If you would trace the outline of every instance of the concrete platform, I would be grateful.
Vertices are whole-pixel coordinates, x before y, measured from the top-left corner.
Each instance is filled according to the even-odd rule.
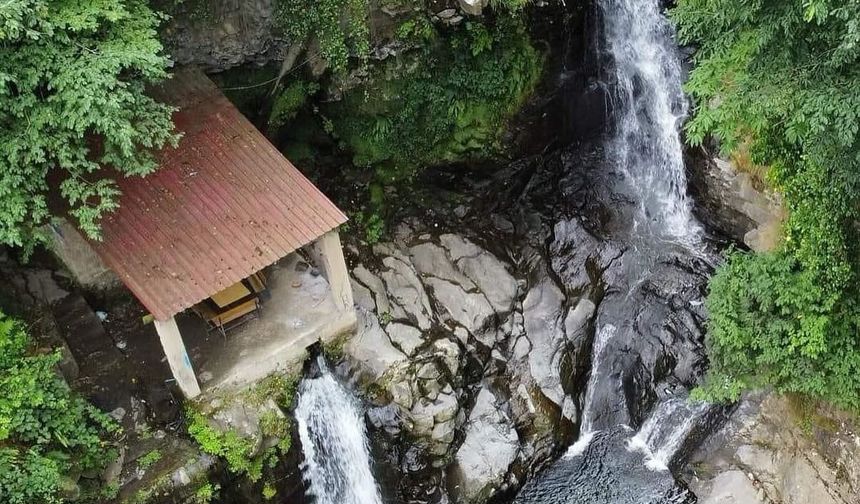
[[[218,330],[207,332],[203,321],[192,314],[185,314],[178,322],[201,387],[204,393],[219,390],[238,388],[246,386],[275,372],[282,372],[294,369],[305,359],[307,347],[318,341],[330,341],[354,328],[357,319],[353,310],[343,311],[338,309],[327,280],[313,267],[308,265],[298,254],[291,254],[269,269],[267,276],[270,297],[264,301],[257,317],[228,332],[225,338]]]

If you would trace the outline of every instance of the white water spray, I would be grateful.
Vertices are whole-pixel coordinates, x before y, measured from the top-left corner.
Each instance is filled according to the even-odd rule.
[[[682,74],[679,55],[673,39],[672,27],[662,13],[659,0],[600,0],[608,49],[614,60],[616,132],[607,150],[626,179],[627,186],[639,205],[634,220],[634,234],[678,242],[691,246],[698,244],[701,228],[692,215],[692,205],[686,193],[686,178],[679,129],[686,115],[687,104],[681,88]]]
[[[364,419],[358,402],[354,396],[338,382],[330,372],[323,358],[318,357],[320,376],[313,378],[306,378],[300,383],[298,405],[295,412],[304,456],[302,467],[304,477],[308,485],[308,493],[314,496],[316,504],[382,504],[378,487],[372,473]]]
[[[697,422],[706,412],[709,406],[705,403],[691,403],[685,398],[676,397],[660,402],[640,429],[628,442],[628,448],[646,454],[646,466],[653,470],[667,470],[670,462]]]
[[[613,324],[606,324],[597,330],[592,350],[591,361],[591,370],[588,382],[586,388],[586,394],[583,405],[579,439],[566,451],[566,456],[573,457],[581,455],[595,434],[593,412],[593,402],[599,376],[599,362],[610,339],[614,336],[617,329]]]

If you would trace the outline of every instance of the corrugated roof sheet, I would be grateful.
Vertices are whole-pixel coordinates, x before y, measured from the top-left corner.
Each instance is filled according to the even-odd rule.
[[[180,108],[174,115],[175,126],[184,134],[177,148],[168,148],[158,154],[161,169],[144,178],[133,177],[117,180],[122,192],[119,209],[101,219],[103,241],[93,243],[98,253],[157,320],[166,319],[278,260],[345,222],[346,216],[283,156],[228,100],[204,74],[196,70],[181,70],[155,94]]]

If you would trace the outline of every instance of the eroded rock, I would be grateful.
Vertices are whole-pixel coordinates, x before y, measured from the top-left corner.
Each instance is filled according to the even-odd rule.
[[[510,419],[496,406],[496,396],[485,386],[478,394],[475,405],[468,417],[465,439],[455,455],[456,469],[455,479],[459,482],[458,491],[467,502],[481,502],[491,495],[502,483],[519,450],[519,441]]]

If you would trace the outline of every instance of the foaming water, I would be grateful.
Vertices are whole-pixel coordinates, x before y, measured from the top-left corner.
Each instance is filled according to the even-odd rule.
[[[705,403],[691,403],[686,398],[674,397],[660,402],[637,433],[628,440],[628,449],[638,451],[646,455],[645,462],[647,467],[653,470],[667,470],[671,461],[698,422],[708,410],[709,405]]]
[[[591,370],[586,389],[586,394],[583,404],[581,425],[579,438],[567,451],[566,456],[571,457],[580,456],[592,439],[595,431],[594,426],[594,412],[593,403],[598,381],[600,376],[600,362],[609,341],[614,335],[617,328],[611,324],[605,324],[597,330],[595,340],[593,344],[591,360]]]
[[[308,493],[314,497],[316,504],[382,504],[380,493],[371,470],[371,463],[364,420],[358,400],[336,380],[329,370],[323,358],[318,357],[319,376],[306,378],[300,383],[298,404],[295,412],[304,456],[302,467],[304,478],[308,485]]]
[[[603,14],[607,47],[614,61],[615,101],[615,134],[609,145],[610,159],[625,176],[627,188],[639,206],[633,221],[633,234],[640,237],[678,242],[694,248],[700,240],[701,228],[692,215],[692,204],[686,193],[687,187],[681,140],[679,130],[687,112],[687,103],[682,90],[682,69],[671,26],[661,12],[660,0],[599,0]]]

